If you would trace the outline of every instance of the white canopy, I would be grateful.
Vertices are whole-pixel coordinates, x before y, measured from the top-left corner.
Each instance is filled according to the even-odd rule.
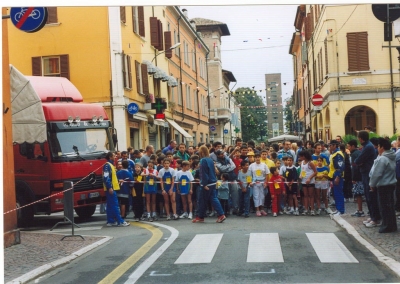
[[[274,137],[270,139],[268,139],[268,142],[278,142],[286,140],[295,141],[301,141],[301,139],[297,136],[292,135],[288,135],[284,134],[286,135],[282,135]]]
[[[20,144],[25,142],[32,143],[37,142],[41,143],[47,140],[46,131],[46,123],[42,107],[41,100],[28,79],[14,67],[10,65],[11,102],[12,120],[13,142]]]

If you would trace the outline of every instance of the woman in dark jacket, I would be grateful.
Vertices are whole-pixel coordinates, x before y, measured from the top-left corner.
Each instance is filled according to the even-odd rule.
[[[222,223],[226,218],[224,212],[220,203],[217,197],[216,184],[217,180],[215,170],[214,162],[209,156],[209,152],[207,147],[203,145],[199,149],[198,153],[200,158],[200,181],[197,217],[191,221],[194,223],[200,223],[204,222],[204,218],[206,214],[206,205],[208,201],[211,201],[213,208],[217,211],[218,217],[216,221],[218,223]]]

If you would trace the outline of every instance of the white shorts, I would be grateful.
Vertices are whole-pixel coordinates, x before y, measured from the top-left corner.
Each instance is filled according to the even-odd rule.
[[[329,181],[315,181],[315,188],[318,189],[324,189],[322,190],[328,189],[330,184]]]

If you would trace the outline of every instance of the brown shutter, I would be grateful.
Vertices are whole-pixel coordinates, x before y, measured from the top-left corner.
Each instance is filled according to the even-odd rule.
[[[138,16],[139,30],[139,34],[140,36],[145,37],[145,29],[144,12],[144,8],[143,6],[139,6],[138,8],[137,6],[138,12]]]
[[[369,70],[368,42],[368,36],[367,32],[356,32],[354,33],[348,33],[347,36],[348,61],[348,71],[365,71]]]
[[[311,37],[310,28],[310,13],[308,13],[306,18],[305,19],[305,37],[306,41],[309,41]]]
[[[324,74],[328,75],[329,74],[328,63],[328,52],[327,43],[327,39],[324,40],[325,57],[325,67],[326,71],[325,69],[326,73]]]
[[[42,61],[41,57],[32,57],[32,76],[42,76]]]
[[[141,83],[140,70],[141,72],[140,68],[140,64],[139,62],[135,60],[135,65],[136,79],[137,89],[137,93],[140,94],[141,92]]]
[[[46,24],[55,23],[59,22],[58,21],[57,14],[57,7],[47,7],[48,16]]]
[[[160,51],[164,50],[163,32],[162,22],[159,19],[158,21],[158,27],[159,33],[158,31],[159,39],[159,44],[157,49]]]
[[[126,23],[126,11],[125,6],[120,6],[120,18],[121,22]]]
[[[158,36],[159,30],[158,25],[158,21],[156,17],[150,17],[150,28],[151,38],[150,36],[151,41],[151,45],[155,47],[156,49],[159,45],[159,34]]]
[[[126,66],[125,62],[126,60],[126,56],[123,51],[121,55],[122,62],[122,66],[123,80],[123,85],[125,89],[127,87],[126,74]]]
[[[164,31],[165,47],[165,57],[170,58],[172,58],[172,50],[168,50],[171,48],[172,44],[172,38],[171,31],[166,31],[165,33]]]
[[[69,63],[69,55],[60,55],[60,77],[64,77],[70,80]]]
[[[149,95],[149,91],[148,76],[147,65],[145,64],[141,64],[141,71],[143,87],[143,92],[145,95]]]
[[[128,88],[131,89],[132,89],[132,77],[131,60],[131,56],[126,55],[128,56],[126,56],[127,60],[127,65],[128,81]]]

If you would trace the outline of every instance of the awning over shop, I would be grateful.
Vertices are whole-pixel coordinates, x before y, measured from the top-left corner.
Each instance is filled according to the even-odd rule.
[[[139,112],[137,113],[132,116],[134,120],[135,119],[137,120],[146,121],[147,123],[148,119],[148,118],[145,113],[141,112]]]
[[[186,141],[193,141],[193,137],[188,133],[180,126],[174,121],[170,119],[166,119],[170,125],[174,128],[185,137]]]

